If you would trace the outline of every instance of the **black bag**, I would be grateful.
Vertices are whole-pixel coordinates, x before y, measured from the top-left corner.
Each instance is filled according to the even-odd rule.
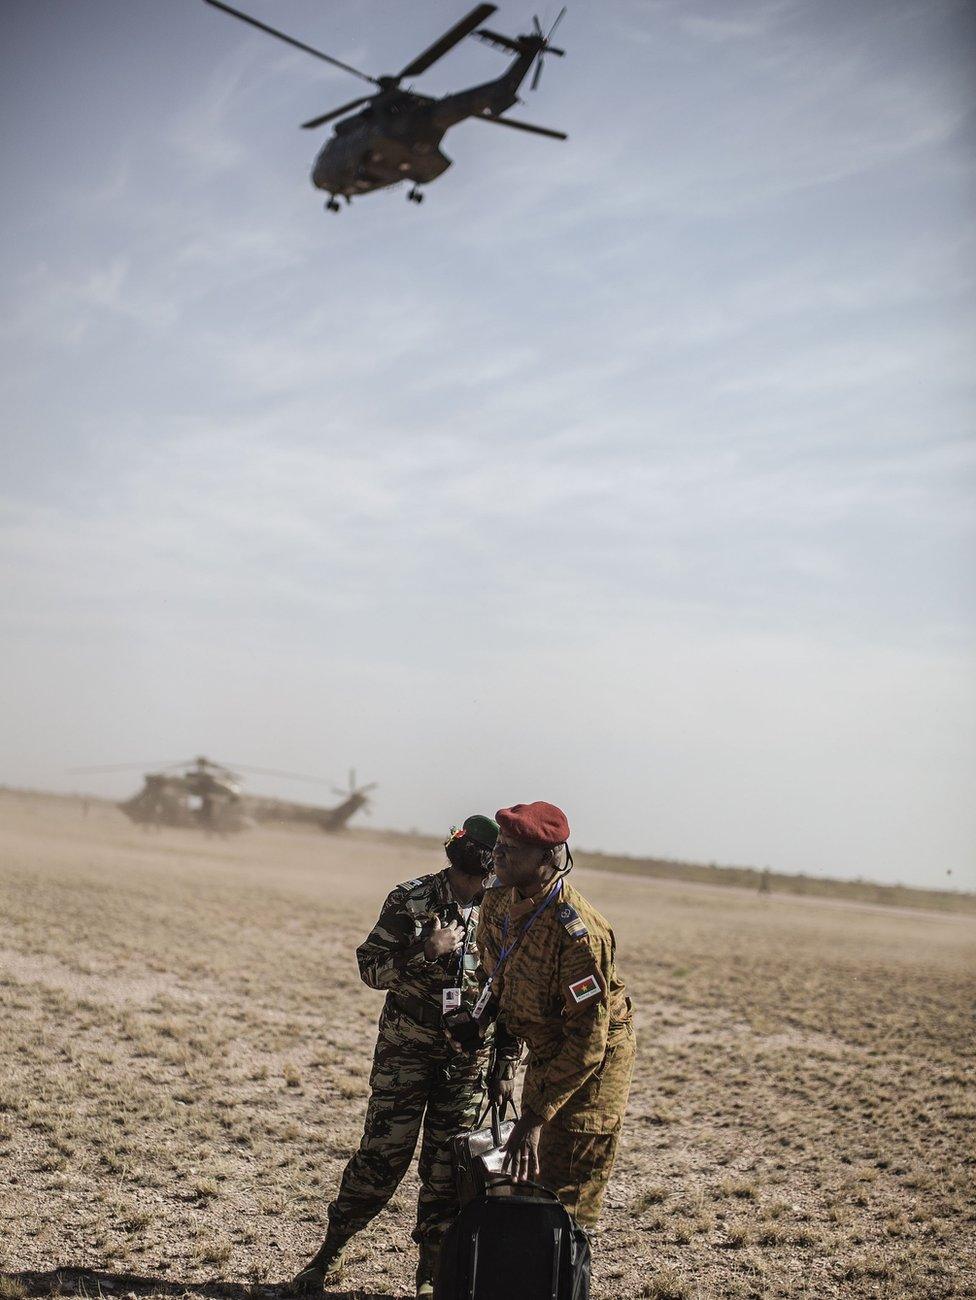
[[[537,1184],[516,1184],[507,1179],[493,1184],[461,1210],[443,1240],[433,1300],[589,1300],[590,1252],[588,1239],[553,1193]]]
[[[505,1154],[502,1149],[514,1126],[513,1121],[504,1121],[505,1109],[490,1103],[480,1118],[475,1130],[457,1135],[451,1139],[451,1157],[459,1203],[462,1208],[486,1189],[490,1182],[503,1173],[502,1166]],[[490,1111],[490,1127],[481,1127]],[[512,1110],[517,1115],[513,1103]]]

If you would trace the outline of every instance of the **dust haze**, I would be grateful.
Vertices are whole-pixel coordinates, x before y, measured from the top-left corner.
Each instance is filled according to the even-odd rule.
[[[0,797],[0,1058],[0,1142],[6,1178],[0,1194],[0,1268],[7,1270],[5,1297],[46,1293],[244,1296],[291,1275],[317,1241],[336,1178],[358,1142],[380,996],[360,984],[354,954],[392,884],[441,867],[439,845],[371,832],[326,836],[310,828],[262,829],[226,840],[174,828],[146,834],[104,804],[7,793]],[[619,967],[639,1010],[640,1063],[596,1252],[595,1293],[609,1300],[631,1298],[972,1296],[976,1215],[970,1138],[975,1119],[971,1012],[976,996],[976,917],[966,913],[884,908],[851,899],[802,897],[583,867],[574,878],[616,927]],[[405,1293],[414,1261],[408,1244],[415,1190],[412,1174],[390,1207],[353,1244],[347,1294],[376,1299]]]
[[[298,129],[354,94],[343,73],[193,0],[5,4],[0,91],[6,133],[0,245],[0,556],[0,1300],[52,1295],[266,1300],[319,1243],[337,1178],[360,1139],[380,997],[359,982],[354,954],[393,885],[441,868],[447,827],[521,800],[554,800],[569,814],[578,884],[613,926],[640,1042],[634,1089],[593,1259],[598,1300],[940,1300],[976,1296],[974,1005],[976,1001],[976,598],[972,575],[976,321],[975,10],[964,0],[572,0],[536,95],[526,68],[525,119],[567,133],[566,140],[460,122],[420,204],[395,186],[323,208],[308,176],[333,128]],[[239,0],[371,75],[400,67],[461,15],[455,0]],[[387,1210],[350,1246],[347,1300],[393,1300],[411,1290],[413,1173]],[[500,74],[499,51],[466,36],[419,83],[442,97]],[[505,0],[496,26],[514,32],[527,15]],[[194,792],[176,758],[201,753]]]

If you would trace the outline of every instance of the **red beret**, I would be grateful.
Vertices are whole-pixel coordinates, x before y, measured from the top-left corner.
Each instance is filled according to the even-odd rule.
[[[566,842],[570,834],[569,822],[561,809],[547,802],[535,802],[527,804],[520,803],[498,811],[495,816],[501,832],[519,840],[548,847],[556,846]]]

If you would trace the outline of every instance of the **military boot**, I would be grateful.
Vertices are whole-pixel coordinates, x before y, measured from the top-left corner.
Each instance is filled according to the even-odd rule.
[[[429,1300],[433,1297],[434,1287],[440,1250],[440,1242],[434,1243],[425,1240],[421,1243],[416,1278],[416,1295],[419,1300]]]
[[[323,1292],[325,1283],[339,1277],[342,1272],[347,1239],[341,1237],[330,1228],[322,1245],[314,1257],[292,1280],[287,1291],[293,1295],[312,1297],[320,1296]]]

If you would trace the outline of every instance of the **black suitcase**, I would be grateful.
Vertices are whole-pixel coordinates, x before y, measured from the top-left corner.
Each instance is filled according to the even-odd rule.
[[[588,1239],[553,1193],[536,1184],[515,1184],[507,1182],[493,1185],[463,1208],[444,1237],[433,1300],[589,1300],[590,1252]]]

